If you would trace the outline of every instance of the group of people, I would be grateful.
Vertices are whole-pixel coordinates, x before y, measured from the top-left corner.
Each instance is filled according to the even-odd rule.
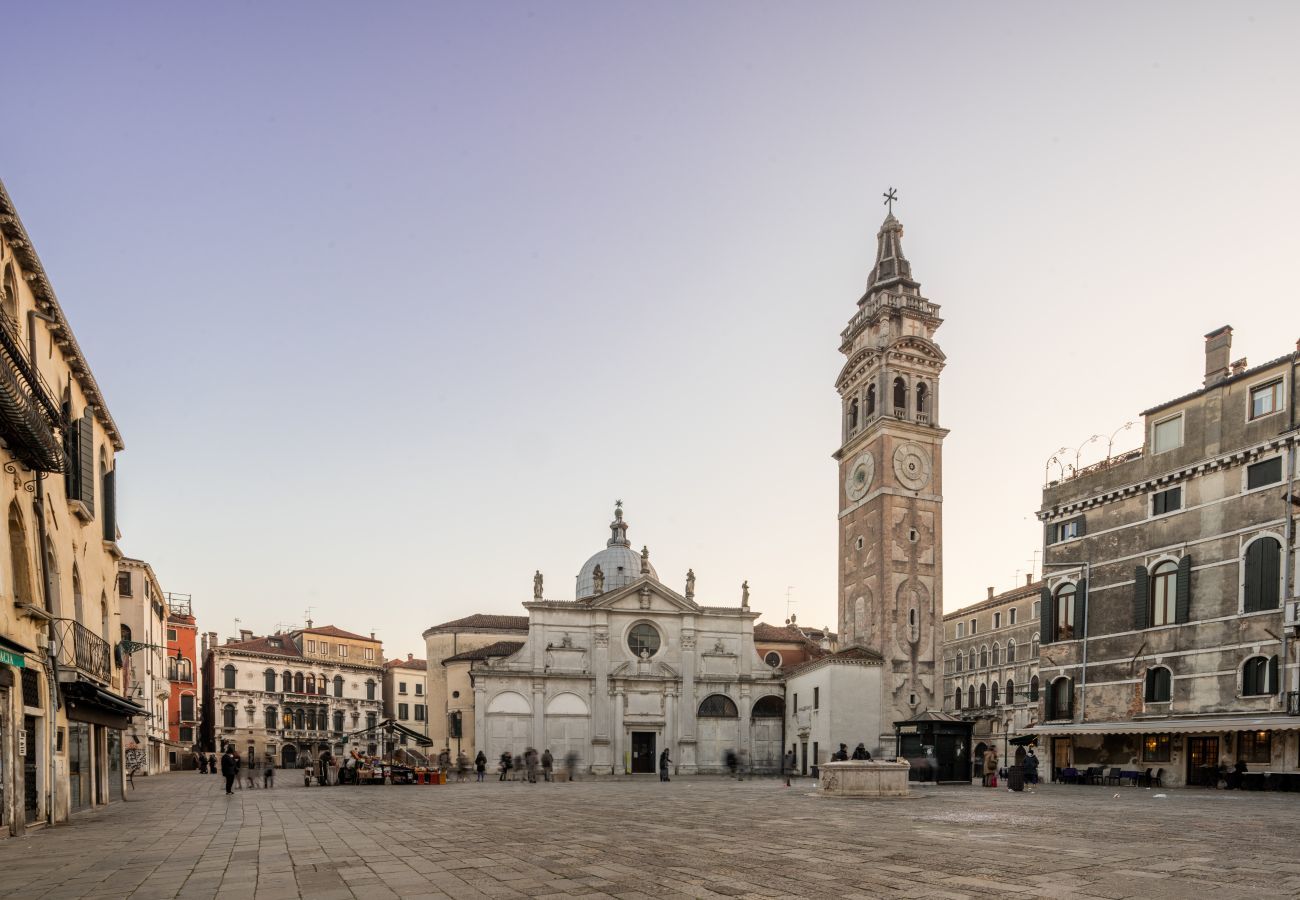
[[[981,764],[982,786],[987,787],[998,787],[999,763],[999,756],[995,747],[990,747],[984,752]],[[1016,761],[1023,771],[1025,782],[1029,784],[1037,784],[1039,760],[1032,746],[1027,748],[1017,748]]]
[[[225,793],[230,795],[237,786],[242,790],[245,779],[248,788],[252,789],[258,787],[253,768],[253,762],[250,758],[245,777],[241,778],[240,772],[244,767],[244,760],[233,745],[227,745],[219,761],[213,754],[199,754],[199,774],[219,773],[225,778]],[[269,760],[262,774],[262,788],[274,788],[274,766]]]
[[[544,782],[555,781],[555,759],[549,748],[539,754],[535,748],[527,747],[522,754],[513,754],[509,751],[504,751],[498,760],[499,781],[526,781],[530,783],[537,783],[539,771]],[[572,751],[565,756],[565,766],[571,779],[576,774],[578,762],[578,754]],[[483,769],[480,765],[478,781],[483,781]],[[486,760],[480,750],[479,759],[485,764]]]

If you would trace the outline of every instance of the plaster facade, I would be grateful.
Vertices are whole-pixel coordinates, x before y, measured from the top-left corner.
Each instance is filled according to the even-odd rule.
[[[126,696],[146,709],[148,716],[134,720],[124,735],[125,749],[129,760],[128,771],[136,767],[136,774],[149,775],[168,770],[168,723],[172,717],[170,673],[180,675],[174,661],[167,657],[166,636],[168,612],[165,595],[151,566],[143,561],[125,557],[118,562],[117,584],[122,618],[121,639],[149,645],[132,652],[124,647],[120,657],[126,663],[124,685]]]
[[[194,767],[194,753],[199,744],[203,692],[201,677],[202,672],[197,624],[193,613],[192,598],[188,595],[170,593],[167,598],[169,612],[167,622],[167,651],[171,692],[168,722],[169,751],[168,756],[169,766],[174,769],[185,769]]]
[[[406,659],[386,661],[383,671],[383,696],[384,716],[413,731],[428,736],[428,708],[426,691],[426,662],[409,654]],[[397,742],[416,758],[423,758],[424,752],[404,735],[400,734]]]
[[[469,678],[470,659],[448,666],[444,662],[461,654],[488,647],[504,640],[522,641],[528,632],[528,617],[524,615],[475,614],[428,628],[423,634],[428,662],[425,691],[428,699],[429,718],[427,732],[436,751],[448,747],[454,754],[461,747],[473,747],[474,695]],[[454,736],[455,727],[460,728],[460,739]]]
[[[883,722],[881,705],[870,701],[880,696],[883,666],[879,655],[862,648],[852,648],[806,663],[786,677],[787,702],[786,748],[795,750],[799,774],[811,774],[812,767],[824,765],[842,742],[851,750],[860,742],[878,759],[893,749],[893,740],[885,746],[878,737],[893,724]]]

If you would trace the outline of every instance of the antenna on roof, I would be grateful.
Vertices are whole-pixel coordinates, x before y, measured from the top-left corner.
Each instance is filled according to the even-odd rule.
[[[304,619],[307,628],[312,628],[312,620],[311,615],[314,608],[315,607],[309,606],[304,610]]]
[[[791,613],[790,606],[798,601],[793,601],[791,596],[794,586],[787,586],[786,591],[786,623],[790,625],[791,617]]]

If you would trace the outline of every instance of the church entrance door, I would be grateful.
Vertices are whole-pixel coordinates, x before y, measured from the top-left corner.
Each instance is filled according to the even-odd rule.
[[[656,771],[656,732],[649,732],[633,731],[631,735],[631,746],[632,750],[631,771],[635,774],[639,773],[652,774]]]

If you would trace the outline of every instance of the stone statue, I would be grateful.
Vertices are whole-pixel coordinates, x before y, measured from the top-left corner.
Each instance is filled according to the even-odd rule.
[[[543,599],[543,577],[539,570],[535,572],[533,583],[533,593],[535,601]]]
[[[742,608],[749,608],[749,588],[747,580],[742,582]]]
[[[692,569],[688,569],[686,576],[685,598],[689,599],[693,599],[695,592],[695,576]]]
[[[649,559],[648,546],[643,545],[641,553],[640,575],[649,575]]]
[[[593,582],[593,592],[598,595],[603,593],[604,587],[604,574],[599,564],[597,564],[594,569],[592,574]]]
[[[568,632],[564,632],[562,636],[560,647],[565,648],[572,648],[573,644],[571,636]]]

